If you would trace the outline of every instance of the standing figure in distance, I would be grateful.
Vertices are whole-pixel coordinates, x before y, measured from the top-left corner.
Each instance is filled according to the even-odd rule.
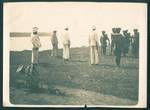
[[[31,35],[31,41],[33,46],[32,51],[32,59],[31,60],[32,64],[38,64],[39,63],[38,52],[39,54],[39,49],[41,46],[40,39],[38,33],[38,28],[36,27],[33,28],[33,33]]]
[[[70,42],[69,31],[68,33],[69,27],[68,29],[66,26],[65,31],[62,37],[63,49],[63,57],[64,61],[68,61],[70,58]]]
[[[52,53],[52,57],[53,56],[57,57],[58,55],[58,45],[57,32],[58,31],[54,30],[51,38],[51,42],[53,47]]]
[[[90,62],[92,65],[95,64],[97,65],[99,62],[98,48],[99,46],[98,40],[98,36],[96,31],[96,27],[94,25],[92,28],[92,31],[89,36],[89,40],[90,54]]]
[[[139,34],[138,29],[134,29],[134,31],[133,29],[134,33],[132,37],[132,52],[133,54],[136,58],[139,57]]]
[[[129,30],[124,30],[123,33],[123,54],[125,57],[127,53],[128,55],[130,43],[130,37],[128,31]]]
[[[110,43],[109,39],[106,33],[104,32],[106,31],[102,31],[102,36],[100,37],[101,49],[101,53],[104,55],[106,55],[106,53],[107,41],[107,39],[110,45]]]
[[[116,28],[112,28],[111,39],[111,55],[113,55],[114,43],[114,39],[116,32]]]
[[[115,52],[114,53],[116,57],[115,61],[116,61],[117,66],[120,67],[121,56],[122,50],[123,38],[120,32],[121,30],[121,28],[116,28],[116,33],[114,37],[114,45],[115,49],[114,50]]]

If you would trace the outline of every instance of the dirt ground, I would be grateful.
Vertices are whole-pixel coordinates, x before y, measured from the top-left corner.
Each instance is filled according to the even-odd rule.
[[[51,105],[80,105],[84,104],[95,105],[133,105],[137,104],[138,100],[138,59],[129,56],[125,57],[122,57],[121,66],[120,68],[116,66],[114,56],[107,55],[105,56],[100,56],[100,64],[93,66],[89,64],[89,49],[85,47],[80,48],[71,48],[71,60],[66,63],[63,62],[62,57],[62,49],[59,50],[59,57],[57,58],[52,57],[49,50],[40,52],[39,59],[40,57],[39,71],[41,80],[46,81],[45,88],[50,88],[49,90],[47,89],[32,91],[28,89],[19,83],[17,83],[25,78],[20,74],[16,73],[16,70],[19,65],[30,64],[31,56],[31,51],[14,52],[10,51],[10,99],[11,103],[16,104],[33,104],[38,105],[36,104]]]

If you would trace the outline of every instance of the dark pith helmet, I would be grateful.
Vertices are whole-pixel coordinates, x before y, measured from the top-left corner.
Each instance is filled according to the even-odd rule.
[[[117,29],[116,27],[116,33],[120,33],[121,29],[119,26]]]
[[[116,28],[112,28],[112,32],[115,33],[116,33]]]
[[[103,29],[102,34],[105,34],[105,30],[104,31]]]
[[[53,33],[56,33],[57,31],[58,30],[54,30]]]
[[[135,32],[136,32],[139,30],[137,29],[132,30]]]

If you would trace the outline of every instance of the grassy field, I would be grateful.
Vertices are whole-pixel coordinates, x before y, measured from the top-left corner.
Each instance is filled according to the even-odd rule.
[[[89,49],[85,47],[80,48],[71,48],[71,59],[68,63],[64,63],[61,56],[62,54],[62,50],[59,50],[59,57],[55,58],[50,56],[50,51],[44,51],[40,52],[39,59],[40,57],[39,71],[41,79],[48,82],[45,86],[51,88],[50,90],[44,89],[41,91],[33,91],[29,90],[23,86],[18,86],[18,81],[24,79],[21,74],[16,73],[16,70],[19,65],[26,64],[30,64],[31,55],[31,51],[14,52],[10,51],[10,97],[11,103],[16,104],[42,104],[55,105],[59,104],[68,105],[80,105],[84,104],[101,105],[133,105],[137,104],[138,100],[138,59],[130,57],[124,57],[123,56],[120,69],[115,64],[114,56],[108,56],[110,55],[100,57],[100,64],[93,66],[89,64]]]

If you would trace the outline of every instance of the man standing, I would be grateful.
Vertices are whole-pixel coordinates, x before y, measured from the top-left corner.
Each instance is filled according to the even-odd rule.
[[[114,52],[116,57],[115,61],[116,61],[117,66],[120,67],[121,56],[122,50],[123,38],[120,32],[121,30],[121,28],[116,28],[116,33],[114,37],[114,42],[115,52]]]
[[[111,55],[113,55],[114,42],[114,38],[116,33],[116,28],[112,28],[111,39]]]
[[[137,57],[139,56],[139,34],[138,29],[134,29],[134,31],[133,29],[134,33],[132,37],[132,51],[134,56]]]
[[[124,30],[123,33],[123,54],[125,57],[127,53],[128,55],[130,43],[130,37],[128,31],[129,30]]]
[[[40,39],[38,33],[38,28],[36,27],[33,28],[33,33],[31,35],[31,41],[33,46],[32,51],[32,59],[31,60],[32,64],[38,64],[38,59],[39,61],[38,56],[39,49],[41,46]]]
[[[70,40],[68,30],[69,30],[66,26],[65,31],[62,37],[63,49],[63,57],[64,61],[68,61],[70,58]]]
[[[110,45],[110,43],[109,39],[106,33],[104,32],[106,31],[102,31],[102,36],[100,37],[101,49],[103,55],[106,55],[106,53],[107,41],[107,39]]]
[[[98,36],[96,31],[96,27],[94,25],[92,28],[92,31],[89,36],[89,40],[90,54],[90,62],[92,65],[95,64],[97,65],[99,62],[98,48],[99,46],[98,40]]]
[[[57,57],[58,55],[58,43],[57,34],[56,36],[57,31],[55,30],[54,29],[51,39],[52,47],[53,45],[52,56],[53,56]]]

